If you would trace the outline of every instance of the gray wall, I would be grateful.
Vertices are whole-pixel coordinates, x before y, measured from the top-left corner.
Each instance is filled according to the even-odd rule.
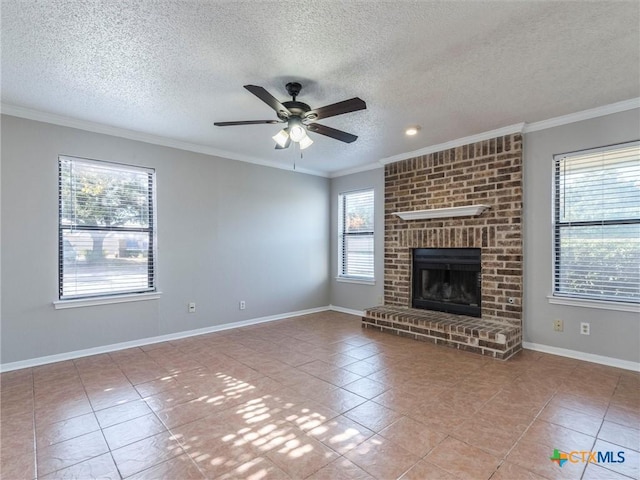
[[[1,231],[2,249],[1,362],[5,363],[273,315],[329,305],[329,183],[328,179],[189,152],[2,115]],[[60,154],[154,167],[157,174],[158,250],[158,288],[164,295],[158,300],[59,310],[53,309],[52,302],[57,299],[57,158]],[[186,313],[189,301],[197,302],[197,313]],[[246,310],[239,311],[239,300],[246,300]]]
[[[340,307],[359,311],[372,306],[382,304],[384,276],[384,167],[331,179],[331,246],[330,263],[331,304]],[[338,273],[338,198],[340,193],[363,189],[374,188],[374,207],[375,211],[374,224],[374,250],[375,258],[374,265],[375,285],[368,285],[342,282],[336,280]]]
[[[640,316],[636,313],[549,304],[547,298],[552,292],[552,203],[553,155],[561,153],[597,147],[638,139],[640,135],[640,110],[628,111],[526,134],[524,140],[524,220],[525,240],[524,261],[525,265],[524,288],[524,341],[636,362],[640,359]],[[591,336],[579,334],[579,322],[589,322],[591,326]],[[553,319],[563,319],[564,332],[554,332],[552,326]]]

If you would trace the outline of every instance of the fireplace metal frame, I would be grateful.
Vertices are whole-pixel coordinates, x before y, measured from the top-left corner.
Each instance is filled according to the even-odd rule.
[[[439,311],[477,317],[481,317],[481,298],[482,294],[481,281],[481,248],[414,248],[412,252],[412,307],[421,309]],[[417,292],[421,289],[421,278],[417,275],[418,269],[430,268],[438,270],[461,271],[476,272],[476,296],[478,301],[476,305],[468,305],[450,302],[429,300],[418,298]],[[457,266],[465,266],[458,270]]]

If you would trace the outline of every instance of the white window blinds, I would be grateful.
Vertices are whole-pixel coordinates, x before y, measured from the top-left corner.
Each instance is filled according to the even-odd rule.
[[[374,193],[373,189],[339,194],[339,276],[346,277],[368,279],[374,279]]]
[[[152,169],[60,156],[59,161],[59,299],[82,298],[118,294],[155,291],[155,193],[154,188],[155,174]]]
[[[554,248],[555,252],[554,295],[609,301],[640,303],[640,141],[603,148],[555,156]]]

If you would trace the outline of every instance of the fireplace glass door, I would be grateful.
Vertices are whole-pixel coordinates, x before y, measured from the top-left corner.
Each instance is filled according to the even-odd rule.
[[[413,294],[412,307],[475,316],[479,317],[481,313],[481,266],[480,249],[472,248],[452,248],[448,249],[414,249],[413,254]]]

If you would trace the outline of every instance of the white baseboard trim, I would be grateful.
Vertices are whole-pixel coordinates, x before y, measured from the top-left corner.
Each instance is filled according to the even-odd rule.
[[[619,359],[567,349],[528,342],[523,342],[523,348],[536,351],[575,359],[633,371],[640,371],[640,362],[636,362]]]
[[[0,372],[6,372],[19,369],[27,368],[105,353],[157,343],[185,338],[210,333],[254,325],[315,313],[331,310],[331,306],[324,306],[315,308],[267,316],[236,322],[218,325],[197,329],[135,340],[52,355],[25,360],[7,363],[0,365]]]
[[[349,314],[362,317],[364,315],[364,311],[355,310],[333,305],[329,305],[330,310],[342,313]]]

